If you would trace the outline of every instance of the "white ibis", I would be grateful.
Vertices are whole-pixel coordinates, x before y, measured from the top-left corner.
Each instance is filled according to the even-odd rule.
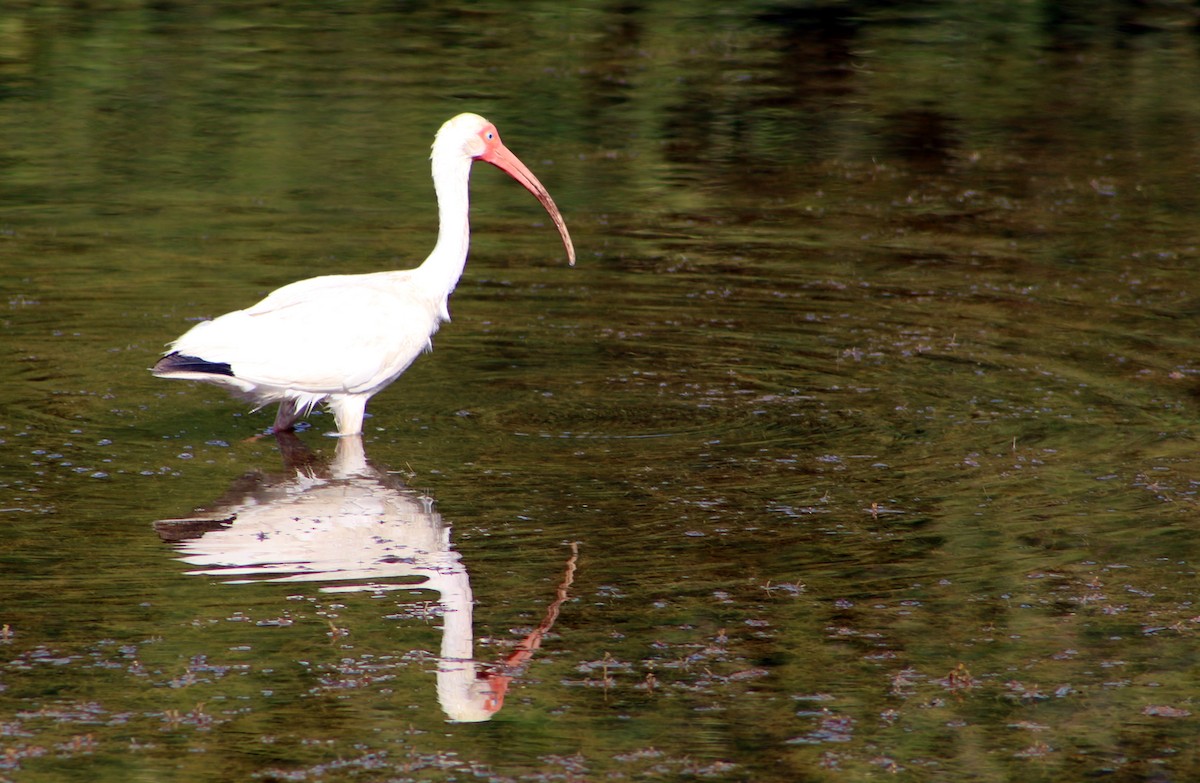
[[[423,263],[414,269],[353,275],[330,275],[306,279],[284,286],[251,307],[199,323],[175,341],[151,370],[156,376],[213,382],[253,401],[259,407],[279,402],[274,430],[288,431],[319,402],[328,401],[340,436],[360,434],[367,400],[394,381],[424,350],[432,349],[431,339],[442,321],[449,321],[447,301],[464,270],[469,246],[469,178],[472,161],[481,159],[505,171],[536,196],[557,226],[570,262],[574,265],[574,250],[566,225],[550,195],[528,168],[504,146],[494,125],[476,114],[463,113],[447,121],[437,133],[431,151],[432,171],[439,211],[439,231],[435,248]]]

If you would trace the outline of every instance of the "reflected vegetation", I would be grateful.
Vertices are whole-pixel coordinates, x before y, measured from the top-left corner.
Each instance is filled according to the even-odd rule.
[[[543,620],[500,664],[481,664],[473,658],[473,598],[467,569],[450,542],[451,528],[434,509],[434,499],[406,488],[395,474],[378,470],[367,462],[361,436],[338,437],[335,457],[323,466],[296,435],[282,432],[276,436],[288,472],[278,475],[251,472],[235,483],[228,493],[200,514],[183,519],[163,519],[153,525],[161,538],[179,549],[191,575],[217,577],[230,584],[265,582],[282,583],[337,582],[320,588],[321,593],[412,591],[414,587],[438,593],[437,608],[425,610],[442,621],[442,638],[436,671],[438,703],[450,720],[464,722],[488,721],[501,707],[510,681],[529,661],[554,623],[574,577],[577,554],[574,548],[565,575]]]

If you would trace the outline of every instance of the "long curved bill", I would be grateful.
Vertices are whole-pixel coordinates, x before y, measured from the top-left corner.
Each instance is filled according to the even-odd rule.
[[[569,265],[575,265],[575,251],[564,220],[548,192],[531,171],[509,150],[500,142],[479,158],[506,172],[530,191],[544,207],[552,219],[560,234],[568,256]]]

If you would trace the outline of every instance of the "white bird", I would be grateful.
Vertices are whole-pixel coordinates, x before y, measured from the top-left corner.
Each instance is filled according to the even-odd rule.
[[[505,171],[537,197],[558,228],[571,265],[576,257],[566,225],[550,195],[528,168],[504,146],[494,125],[476,114],[463,113],[447,121],[437,133],[431,151],[432,171],[439,212],[439,231],[435,248],[423,263],[414,269],[353,275],[329,275],[302,280],[277,289],[255,305],[200,323],[169,345],[169,350],[151,369],[156,376],[214,383],[252,400],[257,408],[279,402],[274,431],[286,431],[324,400],[335,415],[338,436],[361,434],[366,402],[393,381],[423,352],[432,348],[431,339],[442,321],[449,321],[448,298],[463,273],[469,246],[469,178],[472,161],[483,160]]]

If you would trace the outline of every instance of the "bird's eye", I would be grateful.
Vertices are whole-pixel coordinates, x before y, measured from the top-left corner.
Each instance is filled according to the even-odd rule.
[[[487,140],[493,140],[495,137],[495,133],[493,132],[488,132],[486,136]]]

